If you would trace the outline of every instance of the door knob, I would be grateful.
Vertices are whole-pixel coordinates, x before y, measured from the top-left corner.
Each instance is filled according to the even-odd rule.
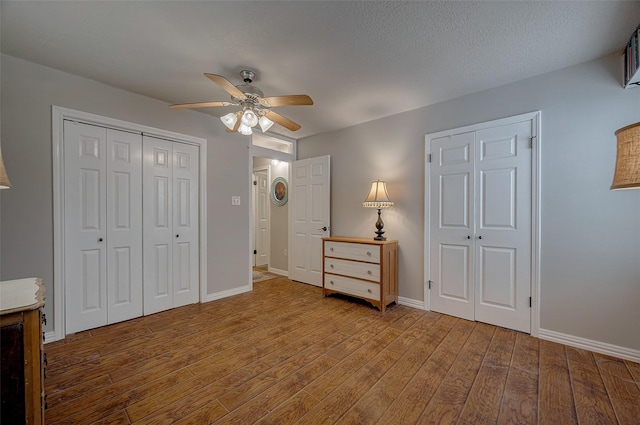
[[[98,240],[98,242],[103,242],[103,238],[101,236]]]
[[[326,226],[323,227],[318,229],[318,230],[327,231],[328,229],[328,227]]]
[[[482,236],[478,236],[478,239],[482,239]]]
[[[179,234],[176,234],[176,238],[179,238]]]
[[[469,236],[468,234],[467,239],[471,239],[470,234]]]

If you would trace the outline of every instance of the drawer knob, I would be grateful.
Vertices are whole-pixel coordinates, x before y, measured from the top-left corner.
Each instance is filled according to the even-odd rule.
[[[333,285],[334,285],[334,283],[331,279],[330,284]]]
[[[367,270],[367,274],[369,275],[373,275],[372,274],[371,270]]]
[[[366,290],[369,292],[367,293],[372,293],[371,289]]]
[[[332,252],[334,251],[334,248],[332,247],[331,246],[329,250]]]
[[[332,264],[330,264],[330,268],[334,268],[334,265]]]
[[[371,257],[370,256],[372,255],[371,252],[368,251],[367,254],[367,256]]]

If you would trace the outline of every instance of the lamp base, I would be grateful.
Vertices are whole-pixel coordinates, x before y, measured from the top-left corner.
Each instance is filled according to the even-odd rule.
[[[382,241],[386,240],[386,237],[382,236],[385,232],[382,230],[384,226],[384,224],[381,218],[381,210],[382,209],[378,208],[378,218],[376,224],[377,231],[375,233],[378,235],[372,239]]]

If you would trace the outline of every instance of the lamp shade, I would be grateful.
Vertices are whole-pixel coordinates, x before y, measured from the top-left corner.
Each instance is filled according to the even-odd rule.
[[[236,113],[232,112],[220,117],[221,120],[225,125],[228,129],[233,130],[237,121],[238,118]]]
[[[239,132],[244,135],[251,135],[252,133],[252,129],[251,127],[246,125],[243,123],[239,125],[238,132]]]
[[[394,205],[390,199],[387,191],[385,182],[378,180],[373,182],[372,182],[370,191],[367,197],[363,203],[363,207],[378,208],[383,208],[390,207]]]
[[[250,108],[246,108],[243,113],[241,120],[242,124],[249,127],[252,127],[258,124],[259,119],[255,112]]]
[[[1,148],[0,151],[0,189],[6,189],[11,188],[11,184],[7,175],[5,167],[3,162]]]
[[[261,116],[259,119],[259,124],[263,132],[264,132],[268,131],[270,127],[275,123],[269,119],[265,116]]]
[[[617,153],[615,171],[611,189],[623,189],[640,188],[640,122],[619,129],[615,133],[617,140]]]

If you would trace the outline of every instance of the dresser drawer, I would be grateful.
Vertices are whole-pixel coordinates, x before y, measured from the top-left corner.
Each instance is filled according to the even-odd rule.
[[[325,250],[324,255],[330,257],[337,257],[347,259],[377,263],[380,263],[380,246],[355,243],[350,243],[326,241],[325,244]]]
[[[334,275],[327,273],[324,277],[324,287],[328,289],[338,291],[347,294],[370,299],[379,299],[380,295],[380,288],[379,284],[341,276]]]
[[[326,257],[324,264],[324,271],[328,273],[332,273],[354,277],[379,282],[380,278],[380,265],[376,264],[331,258]]]

